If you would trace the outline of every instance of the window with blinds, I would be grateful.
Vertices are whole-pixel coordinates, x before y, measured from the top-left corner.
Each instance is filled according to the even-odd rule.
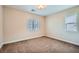
[[[30,19],[28,22],[28,30],[31,32],[35,32],[39,30],[39,21],[34,19]]]

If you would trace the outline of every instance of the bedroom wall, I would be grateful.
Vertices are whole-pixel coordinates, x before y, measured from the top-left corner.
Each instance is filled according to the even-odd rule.
[[[44,17],[32,14],[27,12],[23,12],[23,11],[11,8],[5,7],[4,8],[4,19],[5,17],[4,22],[4,32],[5,36],[4,34],[5,38],[3,39],[5,39],[4,43],[8,43],[20,41],[29,39],[43,36],[45,35],[45,30],[44,32],[45,27],[44,29],[45,25],[44,22],[45,24],[44,20],[45,21]],[[35,32],[29,32],[28,28],[27,27],[27,23],[30,17],[31,18],[34,17],[39,18],[40,23],[40,27],[39,31]]]
[[[47,33],[46,36],[53,38],[59,39],[60,40],[69,42],[74,44],[79,45],[79,31],[77,32],[66,32],[65,30],[64,17],[69,14],[78,13],[79,13],[79,6],[75,7],[59,12],[51,15],[50,15],[46,17],[46,24],[47,28],[45,29],[47,29]],[[79,20],[79,19],[78,18],[78,20]],[[78,23],[79,23],[79,22],[78,21]],[[78,25],[78,27],[79,27],[79,26]]]
[[[6,7],[4,7],[4,35],[5,39],[4,37],[4,43],[8,43],[20,41],[29,39],[43,36],[47,36],[53,38],[59,39],[60,40],[69,42],[74,44],[79,45],[79,39],[78,35],[79,37],[79,32],[66,32],[65,30],[64,17],[68,14],[74,13],[78,13],[79,11],[79,7],[76,7],[72,8],[59,12],[55,14],[50,15],[45,17],[40,16],[26,12],[24,12],[20,10],[15,9]],[[40,24],[41,22],[40,26],[40,30],[37,32],[29,32],[26,25],[28,20],[29,20],[30,16],[32,18],[33,17],[40,18]]]
[[[0,49],[2,47],[3,41],[3,13],[2,9],[3,9],[1,5],[0,6]]]

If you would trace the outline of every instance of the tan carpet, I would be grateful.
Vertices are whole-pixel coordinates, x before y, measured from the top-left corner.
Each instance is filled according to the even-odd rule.
[[[72,52],[70,53],[77,52],[78,54],[79,50],[79,47],[75,45],[70,44],[65,42],[59,41],[55,39],[53,39],[46,37],[39,37],[41,38],[37,38],[23,41],[9,44],[4,45],[1,50],[1,52],[6,53],[29,53],[27,52],[32,53],[54,53],[52,52],[57,53],[58,52],[59,53],[60,52],[62,53],[67,52],[65,53],[70,52],[68,53]]]

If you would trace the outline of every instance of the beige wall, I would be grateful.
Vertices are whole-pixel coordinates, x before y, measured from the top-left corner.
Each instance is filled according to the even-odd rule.
[[[79,31],[77,32],[66,32],[65,30],[64,17],[68,14],[79,13],[79,7],[74,7],[76,8],[73,8],[66,10],[63,11],[55,14],[53,15],[47,16],[46,19],[47,32],[46,36],[53,37],[51,38],[56,38],[60,40],[69,42],[75,44],[79,45]],[[78,18],[78,20],[79,20],[79,19]],[[79,22],[78,21],[78,23],[79,23]],[[79,26],[78,25],[78,27],[79,27]]]
[[[0,6],[0,49],[3,43],[3,15],[2,10],[2,6]]]
[[[79,7],[77,7],[66,10],[60,12],[52,15],[46,16],[48,17],[43,17],[32,14],[27,12],[23,12],[19,10],[14,9],[12,8],[4,7],[4,35],[5,39],[4,37],[4,43],[9,43],[18,41],[25,40],[32,38],[40,37],[41,36],[45,36],[45,35],[52,38],[56,38],[60,40],[69,42],[75,44],[79,45],[79,39],[78,35],[79,37],[79,32],[66,32],[65,30],[64,17],[68,14],[74,13],[78,13],[79,11]],[[31,18],[34,17],[41,19],[39,20],[41,24],[40,25],[40,30],[36,32],[29,32],[26,25],[30,17]]]
[[[4,43],[9,43],[18,41],[25,40],[32,38],[43,36],[45,35],[45,31],[43,30],[45,29],[44,26],[45,28],[44,20],[45,22],[44,17],[38,16],[30,13],[24,12],[20,11],[22,10],[11,9],[13,8],[4,7],[4,19],[5,17],[4,22],[4,35],[5,33],[4,37],[5,35],[5,39]],[[27,28],[27,23],[30,17],[31,19],[32,17],[36,17],[38,19],[39,18],[40,23],[40,27],[39,31],[35,32],[29,32],[29,30]]]

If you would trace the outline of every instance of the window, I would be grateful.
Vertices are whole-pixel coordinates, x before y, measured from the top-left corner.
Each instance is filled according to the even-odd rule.
[[[37,32],[35,31],[39,30],[39,21],[35,19],[30,19],[28,22],[28,30],[31,32]]]
[[[67,16],[65,19],[66,31],[69,32],[77,32],[77,16],[79,15],[75,14],[74,14]]]

